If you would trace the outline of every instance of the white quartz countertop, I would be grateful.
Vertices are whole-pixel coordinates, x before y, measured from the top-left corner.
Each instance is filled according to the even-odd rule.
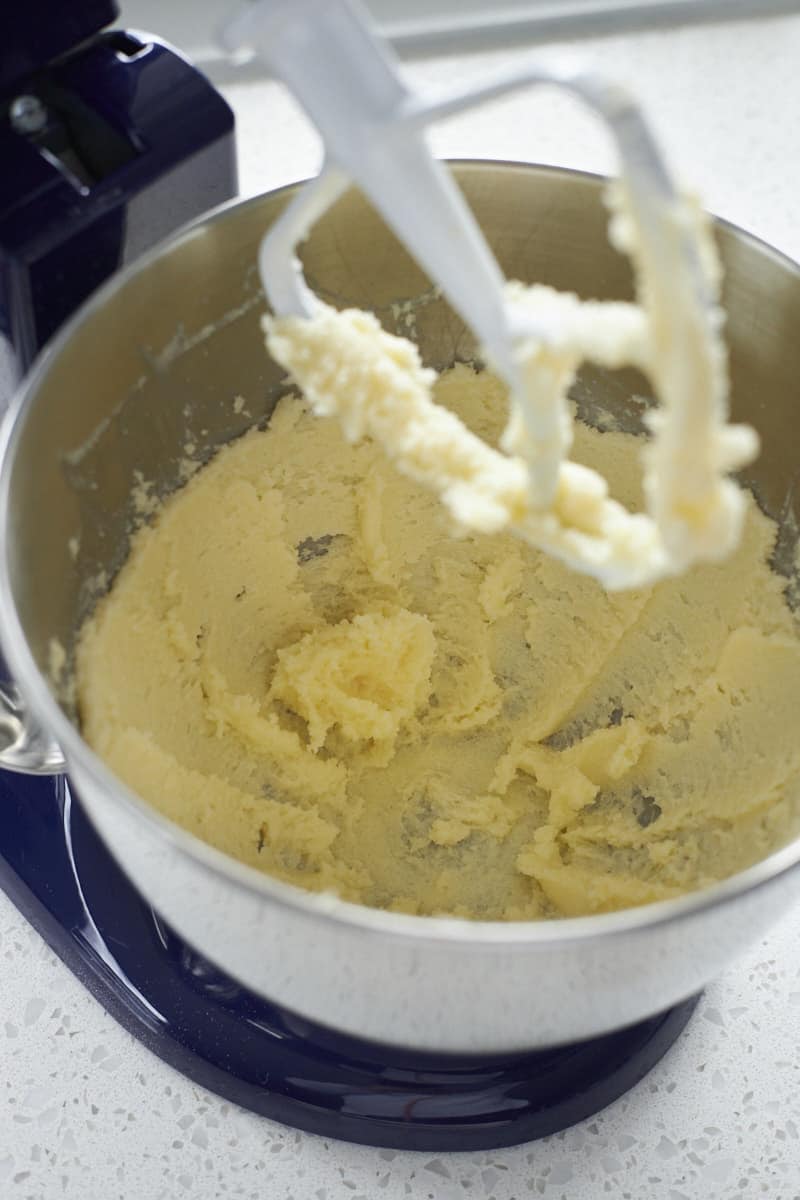
[[[603,1196],[647,1200],[800,1200],[800,909],[789,912],[771,935],[708,990],[686,1033],[645,1081],[607,1110],[565,1133],[515,1149],[448,1156],[373,1150],[304,1135],[252,1115],[203,1091],[160,1062],[105,1014],[0,893],[0,1198],[7,1200],[228,1200],[528,1200],[602,1200]],[[642,100],[679,176],[700,191],[710,209],[754,232],[795,258],[800,256],[800,17],[761,23],[618,39],[582,46],[606,72],[628,83]],[[443,154],[555,163],[601,171],[613,165],[607,136],[576,103],[551,92],[531,92],[452,122],[434,133],[435,148]],[[247,195],[315,172],[318,142],[277,85],[248,81],[224,86],[238,117],[241,189]],[[410,73],[423,84],[463,81],[513,53],[416,64]]]

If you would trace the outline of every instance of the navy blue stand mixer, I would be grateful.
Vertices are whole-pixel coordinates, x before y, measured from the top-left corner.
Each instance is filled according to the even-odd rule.
[[[312,1132],[373,1145],[431,1151],[487,1149],[523,1142],[564,1128],[604,1107],[643,1077],[682,1031],[696,1004],[696,998],[636,1026],[587,1042],[535,1053],[471,1058],[397,1051],[319,1027],[247,991],[180,940],[129,883],[96,836],[64,776],[38,777],[0,772],[0,887],[106,1009],[153,1051],[193,1080],[258,1113]],[[16,382],[61,323],[108,275],[189,219],[236,194],[233,112],[208,81],[175,50],[151,36],[105,28],[119,16],[112,0],[30,0],[0,15],[0,401],[6,403]]]
[[[192,217],[236,194],[236,179],[233,114],[224,100],[201,74],[179,54],[161,41],[118,30],[102,31],[118,14],[113,0],[30,0],[23,6],[8,6],[0,21],[0,162],[0,395],[4,394],[62,322],[109,274]]]

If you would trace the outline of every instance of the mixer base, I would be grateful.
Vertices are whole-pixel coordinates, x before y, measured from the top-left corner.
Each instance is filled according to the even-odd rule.
[[[173,933],[126,879],[93,830],[65,778],[33,778],[0,773],[0,887],[105,1009],[154,1053],[196,1083],[262,1116],[323,1136],[380,1147],[436,1152],[493,1149],[525,1142],[559,1131],[597,1112],[635,1085],[661,1058],[689,1021],[698,996],[637,1025],[596,1039],[549,1050],[497,1056],[466,1057],[405,1051],[349,1037],[312,1023],[250,993],[197,954]]]

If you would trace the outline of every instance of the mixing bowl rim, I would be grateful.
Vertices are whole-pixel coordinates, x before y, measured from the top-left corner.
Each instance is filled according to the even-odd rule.
[[[394,913],[349,902],[327,893],[309,892],[239,862],[171,821],[117,778],[92,750],[57,702],[27,643],[13,597],[7,558],[10,488],[16,449],[25,429],[28,400],[35,395],[73,334],[134,278],[149,270],[168,252],[236,212],[289,195],[305,182],[301,180],[253,197],[227,201],[184,226],[111,277],[70,318],[41,354],[20,386],[3,420],[0,442],[0,612],[5,614],[0,640],[13,675],[33,713],[59,742],[69,767],[75,769],[79,797],[82,777],[125,809],[129,815],[143,821],[148,830],[224,882],[309,920],[330,921],[359,930],[364,934],[401,939],[415,944],[464,945],[501,951],[513,946],[529,950],[636,934],[646,935],[658,926],[695,917],[773,883],[800,864],[800,836],[758,863],[717,883],[676,898],[608,913],[534,921],[485,921]],[[455,171],[517,172],[537,176],[550,175],[601,188],[607,179],[595,173],[550,165],[490,159],[450,159]],[[800,264],[755,235],[717,217],[714,224],[727,229],[800,278]]]

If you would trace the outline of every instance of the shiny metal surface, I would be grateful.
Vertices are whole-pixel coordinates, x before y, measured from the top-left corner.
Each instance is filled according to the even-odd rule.
[[[60,747],[31,714],[17,686],[9,682],[0,682],[0,764],[4,769],[23,774],[42,775],[53,775],[64,771],[66,766]]]
[[[286,191],[225,208],[109,283],[69,325],[34,370],[7,426],[0,483],[2,645],[26,701],[64,750],[75,785],[100,832],[134,882],[185,938],[248,986],[322,1023],[395,1044],[454,1051],[492,1051],[551,1045],[619,1027],[674,1003],[699,989],[763,931],[800,888],[800,841],[724,884],[682,899],[616,914],[544,923],[494,924],[392,915],[305,893],[237,864],[168,822],[117,782],[81,741],[67,697],[57,702],[46,680],[52,638],[70,648],[76,627],[123,560],[136,511],[132,494],[143,476],[163,495],[179,485],[187,439],[206,455],[269,413],[283,385],[280,374],[263,352],[255,255],[261,235],[291,194]],[[735,417],[752,421],[761,432],[765,450],[748,477],[765,509],[783,521],[777,564],[791,575],[796,541],[796,449],[791,434],[800,361],[800,269],[779,254],[725,225],[719,232],[725,262]],[[476,163],[457,166],[458,176],[506,274],[601,298],[626,298],[631,288],[629,268],[607,243],[600,180],[553,169]],[[469,335],[362,199],[350,193],[321,222],[304,248],[305,270],[314,289],[337,302],[375,308],[388,328],[406,331],[400,300],[409,302],[426,362],[441,368],[472,353]],[[581,413],[611,412],[629,429],[640,423],[645,382],[631,373],[584,372],[576,390]],[[233,414],[232,400],[242,394],[253,417]]]

